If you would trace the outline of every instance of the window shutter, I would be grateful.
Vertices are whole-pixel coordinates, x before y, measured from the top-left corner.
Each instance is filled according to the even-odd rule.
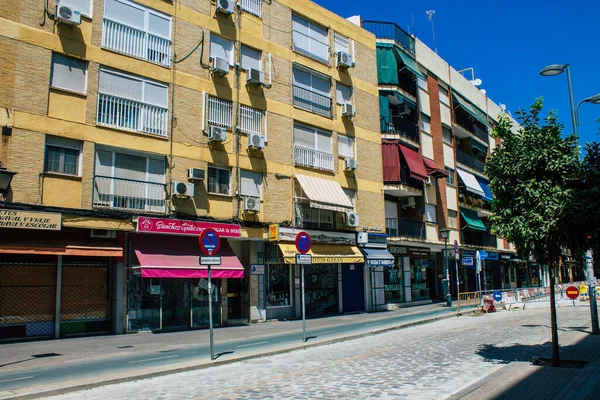
[[[64,89],[80,93],[86,93],[87,62],[54,53],[52,56],[51,83],[53,87]]]
[[[326,79],[316,75],[312,75],[312,90],[319,93],[323,95],[323,96],[330,97],[331,83],[330,79]]]
[[[353,138],[341,135],[338,135],[338,152],[339,156],[352,158],[354,151],[353,153],[354,142]]]
[[[167,86],[158,84],[151,82],[146,81],[144,84],[144,97],[143,101],[146,103],[158,106],[164,108],[168,108],[168,90]]]
[[[170,18],[150,11],[149,16],[149,21],[148,32],[153,35],[158,36],[170,40],[171,38],[171,24]]]
[[[260,173],[252,172],[254,171],[241,170],[241,176],[240,174],[241,184],[241,194],[247,196],[261,197],[262,192],[261,188],[262,184],[262,177]]]
[[[143,82],[139,79],[121,74],[105,69],[101,69],[99,76],[99,85],[98,90],[100,93],[114,96],[141,102],[143,101]]]
[[[95,168],[94,175],[99,176],[112,177],[112,152],[108,151],[101,150],[97,150],[96,153],[95,164]]]
[[[146,181],[146,164],[147,158],[136,156],[118,153],[115,154],[115,172],[114,177],[117,178],[141,181]]]
[[[349,48],[349,39],[337,33],[334,33],[334,38],[335,52],[343,51],[347,53],[350,53]]]
[[[434,205],[429,204],[425,204],[426,221],[429,222],[435,223],[436,221],[436,209]]]
[[[47,136],[45,141],[47,145],[65,148],[81,151],[82,145],[80,141],[71,139],[53,136]]]
[[[294,127],[294,144],[300,146],[311,149],[315,148],[314,130],[310,128],[300,125],[296,124]]]
[[[309,36],[309,22],[306,20],[302,18],[297,15],[293,14],[292,17],[292,30],[300,32],[308,36]]]
[[[336,84],[336,99],[337,103],[341,105],[345,103],[350,103],[351,99],[351,89],[350,87],[345,85],[338,82]]]
[[[328,153],[331,153],[332,141],[332,139],[331,134],[326,132],[317,130],[317,146],[316,150]]]
[[[216,57],[224,59],[228,61],[232,66],[233,62],[233,42],[229,40],[219,36],[211,33],[210,38],[210,57],[214,58]]]
[[[104,18],[144,31],[145,27],[145,11],[142,7],[137,6],[130,2],[121,0],[105,0]]]
[[[260,51],[247,46],[242,45],[241,50],[241,68],[247,70],[251,68],[253,69],[262,70],[260,63],[261,55]]]

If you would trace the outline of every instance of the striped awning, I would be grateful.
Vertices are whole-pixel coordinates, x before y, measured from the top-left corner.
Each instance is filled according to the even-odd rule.
[[[324,209],[341,212],[352,211],[353,207],[351,200],[344,192],[339,183],[335,181],[297,174],[295,177],[310,202],[310,207],[315,208]]]

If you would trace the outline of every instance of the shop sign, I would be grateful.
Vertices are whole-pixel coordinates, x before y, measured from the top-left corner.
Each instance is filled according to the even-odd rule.
[[[464,257],[468,257],[475,258],[475,251],[471,250],[462,250],[462,256]]]
[[[368,258],[368,256],[365,260],[368,266],[373,266],[375,267],[380,266],[387,267],[391,267],[395,264],[393,259],[388,259]]]
[[[251,267],[251,275],[264,275],[265,273],[265,266],[260,264],[252,264]]]
[[[400,284],[391,284],[387,285],[384,285],[384,291],[402,291],[402,288]]]
[[[513,257],[509,254],[501,254],[501,256],[500,256],[502,260],[511,260],[512,258]]]
[[[151,285],[150,288],[150,294],[153,295],[160,295],[161,293],[161,286],[159,285]]]
[[[240,225],[219,223],[203,221],[196,221],[173,219],[166,219],[146,217],[138,217],[137,226],[137,232],[148,233],[170,234],[183,235],[190,235],[197,236],[201,234],[205,229],[210,228],[214,229],[220,236],[225,237],[237,238],[241,237],[241,229]]]
[[[383,230],[381,226],[363,226],[362,229],[363,231],[380,232]]]
[[[27,211],[21,211],[4,209],[0,209],[0,228],[32,229],[39,230],[61,230],[61,214],[57,213],[51,213]]]
[[[389,251],[394,254],[403,255],[410,257],[420,258],[429,257],[430,255],[430,249],[421,247],[409,247],[393,245],[389,246]]]
[[[462,265],[465,266],[473,266],[473,257],[467,257],[463,256],[462,259]]]
[[[499,254],[496,252],[488,252],[487,255],[487,260],[490,261],[495,261],[499,260]]]
[[[279,239],[279,225],[277,224],[273,224],[269,225],[269,241],[271,242],[280,240]]]

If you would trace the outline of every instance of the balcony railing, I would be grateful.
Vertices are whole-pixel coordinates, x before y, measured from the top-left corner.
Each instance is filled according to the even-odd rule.
[[[261,17],[261,6],[262,0],[242,0],[241,3],[241,8],[251,14]]]
[[[140,181],[102,176],[94,176],[93,187],[93,201],[92,206],[95,208],[104,208],[131,211],[141,211],[158,213],[162,213],[166,212],[166,186],[165,184]]]
[[[496,236],[488,233],[482,232],[477,231],[463,230],[461,234],[462,236],[462,242],[469,245],[485,247],[490,247],[497,248],[497,240]]]
[[[416,124],[409,121],[399,116],[392,115],[386,119],[390,122],[387,123],[388,129],[385,133],[398,134],[407,138],[414,141],[419,142],[419,137],[418,128]]]
[[[488,131],[476,123],[466,120],[461,120],[460,118],[456,118],[454,127],[458,130],[462,131],[464,136],[465,133],[473,135],[477,137],[487,143],[489,142],[489,135]]]
[[[457,162],[469,167],[480,172],[485,172],[485,162],[482,161],[473,156],[458,148],[456,150],[456,156]]]
[[[419,221],[401,218],[386,218],[386,233],[391,237],[409,237],[421,239],[425,240],[426,236],[426,229],[424,221]]]
[[[164,137],[168,137],[168,110],[164,108],[135,101],[99,93],[98,95],[97,118],[97,124],[132,131],[148,133]]]
[[[333,102],[331,98],[316,92],[303,88],[299,86],[293,85],[293,105],[324,116],[328,117],[332,116],[331,106]]]
[[[415,42],[414,38],[394,23],[389,22],[369,21],[363,21],[362,27],[376,36],[376,38],[387,39],[391,39],[413,54],[415,53]]]
[[[102,47],[151,62],[165,66],[170,66],[170,62],[171,44],[170,40],[159,37],[151,34],[105,18],[103,21],[102,40]]]
[[[296,145],[294,145],[294,156],[295,164],[302,166],[329,171],[334,171],[334,159],[333,154],[312,149]]]
[[[336,213],[335,211],[312,208],[307,204],[296,204],[296,225],[305,229],[327,229],[331,230],[336,228]]]
[[[330,47],[328,43],[318,40],[298,31],[294,30],[292,32],[292,45],[294,50],[309,57],[326,64],[329,62],[329,57]]]

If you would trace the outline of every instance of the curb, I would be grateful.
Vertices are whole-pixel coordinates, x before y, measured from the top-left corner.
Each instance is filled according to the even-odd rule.
[[[372,336],[402,329],[426,324],[446,319],[459,317],[454,313],[410,322],[394,326],[336,338],[312,344],[304,344],[285,348],[264,353],[250,355],[226,360],[175,368],[161,371],[145,373],[119,378],[109,379],[91,383],[81,384],[33,393],[5,397],[6,400],[19,399],[35,399],[86,390],[104,386],[169,375],[179,373],[205,369],[213,367],[231,364],[260,358],[272,356],[310,348],[330,345],[356,339]],[[467,315],[473,312],[467,312],[460,315]]]

